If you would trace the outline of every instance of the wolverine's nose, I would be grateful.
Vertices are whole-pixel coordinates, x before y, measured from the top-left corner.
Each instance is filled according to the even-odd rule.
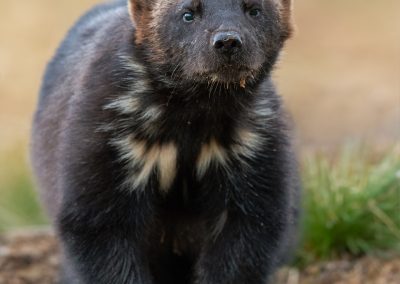
[[[240,36],[237,32],[231,31],[227,31],[229,32],[219,32],[215,34],[212,40],[213,47],[219,52],[228,54],[232,54],[236,52],[241,48],[242,44],[242,40]]]

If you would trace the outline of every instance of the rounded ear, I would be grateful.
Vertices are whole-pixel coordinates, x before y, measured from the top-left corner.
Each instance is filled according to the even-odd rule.
[[[135,41],[137,44],[141,44],[144,41],[146,33],[146,28],[147,30],[151,17],[151,11],[154,4],[155,0],[128,0],[128,7],[131,18],[135,26],[135,31],[136,29],[135,36],[136,36]]]
[[[284,32],[283,36],[285,39],[289,38],[292,34],[294,30],[293,19],[293,0],[279,0],[281,5],[281,15],[283,27],[283,32]]]
[[[141,22],[143,18],[148,18],[148,16],[151,10],[151,8],[153,4],[153,0],[128,0],[128,7],[130,15],[132,20],[136,25],[140,25]]]

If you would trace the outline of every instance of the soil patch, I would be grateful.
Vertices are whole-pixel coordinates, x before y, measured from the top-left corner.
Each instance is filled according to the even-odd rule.
[[[31,230],[0,237],[0,284],[52,284],[56,282],[59,263],[59,251],[56,240],[53,233],[49,230]],[[316,264],[308,267],[301,271],[294,268],[284,268],[278,273],[274,284],[395,284],[400,283],[400,257],[394,257],[386,259],[367,257],[351,260],[341,260]]]

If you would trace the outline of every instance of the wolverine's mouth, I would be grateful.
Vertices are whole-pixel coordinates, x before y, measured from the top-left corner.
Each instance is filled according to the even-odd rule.
[[[227,86],[232,85],[236,85],[245,88],[248,83],[254,81],[258,71],[245,67],[230,66],[232,67],[225,67],[214,70],[210,70],[206,71],[196,74],[196,77],[200,78],[201,81],[206,81],[213,84],[216,83],[221,83],[227,85]]]

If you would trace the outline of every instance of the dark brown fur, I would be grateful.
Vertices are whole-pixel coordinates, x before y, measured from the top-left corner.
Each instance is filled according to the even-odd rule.
[[[60,238],[63,255],[61,283],[98,284],[265,284],[275,270],[286,258],[295,238],[298,214],[299,188],[295,158],[292,151],[284,109],[271,81],[270,74],[286,39],[291,34],[290,1],[282,0],[130,0],[128,9],[125,0],[98,5],[82,18],[71,30],[47,68],[35,117],[32,138],[32,163],[42,198]],[[217,49],[216,39],[224,38],[223,50]],[[193,21],[184,19],[186,12],[193,16]]]

